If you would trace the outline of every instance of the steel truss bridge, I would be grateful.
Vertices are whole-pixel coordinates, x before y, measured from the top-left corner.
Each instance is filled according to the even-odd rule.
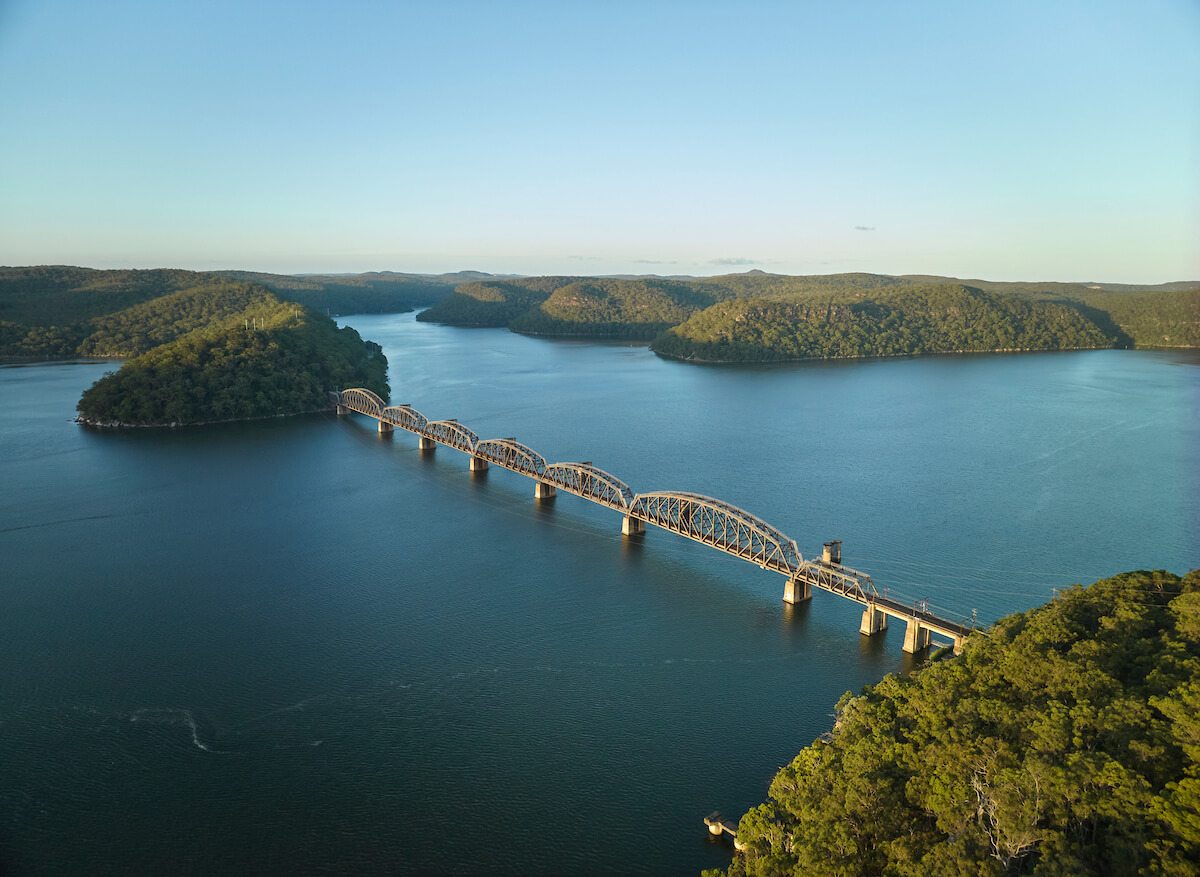
[[[921,604],[909,605],[879,593],[868,575],[840,564],[840,542],[827,542],[821,559],[804,559],[794,541],[768,523],[731,504],[699,494],[669,491],[637,494],[623,481],[587,462],[548,463],[541,455],[513,438],[481,440],[472,430],[454,420],[430,421],[409,405],[390,405],[370,390],[358,388],[329,393],[339,415],[353,411],[377,420],[380,433],[392,433],[396,427],[419,435],[422,450],[446,445],[471,456],[470,470],[481,471],[494,464],[535,480],[535,497],[548,499],[561,489],[624,514],[622,532],[627,535],[643,533],[648,523],[787,576],[783,600],[792,604],[810,599],[813,587],[828,591],[864,606],[861,634],[870,635],[886,630],[888,617],[906,622],[905,652],[919,653],[931,643],[930,633],[951,638],[956,654],[974,628],[973,622],[958,623],[938,616]]]

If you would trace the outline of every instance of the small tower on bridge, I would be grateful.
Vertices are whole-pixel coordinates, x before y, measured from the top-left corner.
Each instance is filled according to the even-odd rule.
[[[834,541],[825,542],[823,548],[823,563],[841,565],[841,540],[832,540]]]

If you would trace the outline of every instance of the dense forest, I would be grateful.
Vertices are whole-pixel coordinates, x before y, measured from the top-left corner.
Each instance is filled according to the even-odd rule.
[[[134,357],[86,391],[78,406],[84,422],[137,424],[190,423],[297,413],[329,407],[325,391],[342,386],[367,386],[386,397],[386,360],[378,346],[362,340],[352,328],[338,329],[332,320],[302,305],[282,301],[263,286],[214,275],[182,271],[95,271],[88,269],[44,267],[0,270],[0,357],[29,358],[92,356]]]
[[[378,272],[349,275],[283,275],[243,271],[224,271],[215,273],[236,280],[260,284],[270,289],[284,299],[304,304],[329,315],[373,313],[401,313],[438,302],[450,294],[461,279],[461,275],[418,275]]]
[[[1008,350],[1035,350],[1110,347],[1113,342],[1101,329],[1077,311],[1063,305],[992,294],[960,285],[910,285],[891,286],[869,294],[778,295],[767,298],[738,299],[708,308],[656,339],[652,347],[660,354],[697,361],[762,361]]]
[[[224,420],[258,418],[328,409],[327,391],[350,386],[364,386],[387,398],[386,360],[377,344],[363,341],[352,327],[337,328],[331,320],[307,308],[276,300],[274,309],[258,308],[255,327],[225,325],[198,330],[125,362],[119,370],[105,376],[84,393],[78,405],[82,422],[104,425],[188,424]]]
[[[464,326],[507,327],[516,332],[564,336],[653,340],[652,348],[664,355],[696,361],[755,361],[972,351],[1126,347],[1200,347],[1200,285],[1183,283],[1149,287],[1097,284],[965,282],[935,277],[898,277],[860,273],[808,276],[789,276],[752,272],[708,278],[514,278],[465,283],[435,306],[419,314],[417,319]]]
[[[418,314],[416,320],[462,326],[499,328],[508,326],[510,322],[543,302],[557,289],[586,278],[548,276],[546,277],[475,281],[461,284],[448,296],[436,305]]]
[[[84,356],[127,357],[141,353],[202,327],[225,323],[241,325],[261,308],[275,307],[279,299],[260,286],[188,271],[100,271],[70,268],[0,269],[0,358],[54,358]]]
[[[1079,310],[1094,321],[1117,341],[1117,346],[1147,348],[1200,347],[1200,282],[1179,282],[1156,285],[1005,282],[978,280],[957,281],[950,278],[919,277],[906,279],[940,282],[949,280],[992,292],[1061,303]]]
[[[668,328],[677,325],[696,311],[733,294],[725,289],[662,279],[592,279],[574,282],[558,288],[545,300],[509,322],[509,328],[517,332],[548,335],[579,335],[650,340]]]
[[[773,778],[769,800],[743,816],[736,836],[747,849],[731,865],[729,875],[973,875],[1196,875],[1200,869],[1200,569],[1181,578],[1165,571],[1129,573],[1064,592],[1048,605],[1002,619],[985,635],[972,636],[961,657],[929,665],[905,677],[890,676],[839,702],[833,732],[805,749]]]

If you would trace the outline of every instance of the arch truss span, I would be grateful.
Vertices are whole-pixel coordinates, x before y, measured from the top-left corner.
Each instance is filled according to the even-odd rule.
[[[545,458],[513,438],[482,440],[476,445],[475,455],[490,462],[503,467],[540,480],[544,480],[547,467]]]
[[[580,463],[565,462],[549,465],[546,469],[546,477],[557,487],[620,511],[628,511],[634,500],[634,493],[625,483],[608,473],[594,466],[590,462]]]
[[[441,420],[427,423],[421,434],[440,443],[473,455],[479,442],[478,436],[468,428],[460,424],[455,420]]]
[[[354,388],[341,391],[342,405],[356,412],[379,418],[382,411],[386,407],[386,402],[373,392],[364,388]]]
[[[770,569],[792,576],[805,564],[796,543],[774,527],[747,512],[726,502],[697,494],[674,492],[638,494],[630,509],[630,515]]]
[[[394,425],[418,434],[423,434],[428,424],[427,419],[408,404],[386,407],[381,411],[380,418]]]

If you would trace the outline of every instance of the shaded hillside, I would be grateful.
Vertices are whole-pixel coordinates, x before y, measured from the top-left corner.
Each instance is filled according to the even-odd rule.
[[[260,301],[255,305],[259,329],[226,323],[200,329],[125,362],[117,372],[108,374],[84,393],[78,405],[81,421],[99,425],[166,425],[287,415],[329,408],[327,390],[349,386],[365,386],[387,398],[386,359],[377,345],[363,341],[353,328],[338,328],[333,321],[309,309],[275,299],[272,304]]]
[[[1183,281],[1154,285],[1099,283],[1008,282],[974,280],[960,281],[947,278],[926,278],[940,281],[947,280],[994,292],[1062,303],[1077,309],[1116,339],[1118,345],[1153,348],[1200,347],[1200,281]]]
[[[891,676],[839,701],[833,733],[804,749],[770,784],[770,800],[742,817],[737,838],[746,848],[729,869],[730,875],[892,875],[1131,874],[1194,875],[1200,862],[1200,570],[1182,577],[1160,571],[1129,573],[1066,591],[1046,606],[1000,620],[987,635],[971,637],[962,656],[924,667],[906,677]]]
[[[652,345],[657,353],[681,359],[716,362],[746,362],[937,353],[1090,348],[1113,346],[1113,340],[1074,309],[1060,305],[997,295],[958,285],[912,286],[905,285],[881,290],[742,299],[715,305],[659,336]]]
[[[0,267],[0,321],[31,326],[66,326],[81,323],[179,290],[214,284],[213,280],[197,272],[169,269],[139,270],[101,270],[63,266]]]
[[[1141,348],[1200,347],[1200,288],[1190,290],[1157,292],[1151,291],[1129,293],[1121,292],[1093,291],[1074,302],[1067,300],[1083,312],[1101,314],[1135,346]]]
[[[805,294],[898,286],[906,282],[880,275],[852,274],[818,276],[790,276],[751,272],[707,278],[595,278],[561,277],[523,278],[504,281],[464,284],[440,304],[418,315],[419,320],[466,326],[504,327],[533,334],[651,339],[664,329],[676,325],[698,310],[730,298],[788,294]]]
[[[278,294],[281,298],[307,305],[321,312],[333,315],[367,313],[400,313],[437,302],[451,293],[455,284],[434,276],[396,274],[389,272],[331,276],[321,275],[282,275],[242,271],[223,271],[214,273],[237,280],[262,284]]]
[[[31,322],[0,321],[0,358],[28,358],[136,355],[199,328],[235,319],[240,323],[261,305],[273,305],[278,301],[266,288],[210,275],[183,271],[99,271],[71,268],[0,270],[0,310]]]
[[[702,286],[698,284],[659,279],[622,280],[613,279],[577,281],[558,288],[543,302],[510,321],[508,325],[513,331],[536,334],[631,338],[650,340],[666,329],[679,323],[696,311],[734,293],[714,285]]]
[[[551,276],[544,277],[481,281],[463,283],[436,305],[418,314],[416,320],[472,327],[506,327],[510,322],[543,302],[557,289],[584,278]]]
[[[332,320],[296,303],[282,301],[265,287],[216,275],[182,271],[102,271],[65,267],[0,269],[0,310],[31,322],[0,321],[0,356],[33,358],[87,356],[134,357],[86,391],[78,406],[83,421],[101,424],[154,424],[187,423],[291,414],[328,408],[327,390],[350,385],[367,386],[386,396],[386,360],[378,346],[362,340],[353,329],[339,329]]]

